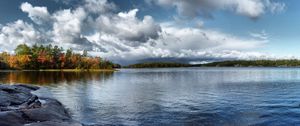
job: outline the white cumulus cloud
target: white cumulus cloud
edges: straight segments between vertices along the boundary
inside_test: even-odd
[[[42,7],[36,6],[38,7],[33,7],[30,3],[26,2],[24,3],[22,3],[20,7],[22,11],[28,13],[28,16],[35,22],[39,24],[45,23],[45,22],[50,20],[50,16],[46,7]]]
[[[10,23],[9,23],[1,28],[0,31],[0,50],[3,51],[7,51],[11,52],[18,44],[28,43],[27,44],[31,45],[35,43],[42,42],[43,38],[43,37],[40,32],[34,29],[33,25],[27,23],[21,20],[17,20],[17,21]]]
[[[20,7],[23,12],[27,13],[29,18],[33,21],[33,24],[19,20],[8,24],[0,25],[0,50],[12,51],[18,44],[26,43],[31,45],[35,43],[60,45],[66,48],[73,48],[75,51],[88,50],[90,54],[100,56],[123,64],[136,62],[147,59],[178,59],[196,62],[225,59],[255,59],[270,58],[271,56],[266,54],[253,52],[254,49],[262,47],[268,42],[269,36],[263,31],[260,33],[252,33],[247,37],[241,37],[215,30],[203,28],[204,22],[198,21],[198,27],[184,27],[178,26],[173,21],[163,22],[158,22],[149,15],[145,15],[142,17],[137,17],[138,9],[133,9],[126,11],[117,11],[115,4],[104,0],[84,0],[83,4],[73,8],[67,9],[60,9],[49,14],[47,7],[34,6],[27,2],[23,3]],[[269,9],[273,12],[283,10],[285,5],[281,3],[272,2],[271,0],[225,0],[221,1],[213,0],[197,0],[193,1],[183,0],[156,0],[157,4],[168,6],[175,6],[179,13],[187,16],[204,15],[209,16],[212,11],[219,9],[233,11],[236,13],[254,18],[259,16]]]

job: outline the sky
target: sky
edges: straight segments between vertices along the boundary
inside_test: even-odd
[[[204,63],[216,61],[231,60],[283,59],[299,59],[300,55],[299,33],[300,25],[300,19],[299,0],[15,0],[3,1],[0,1],[0,52],[6,51],[13,53],[14,48],[19,44],[25,43],[29,45],[38,44],[49,44],[61,46],[66,49],[71,48],[76,51],[88,50],[89,54],[93,56],[99,56],[117,63],[124,65],[141,62],[166,61],[170,61],[186,63]]]

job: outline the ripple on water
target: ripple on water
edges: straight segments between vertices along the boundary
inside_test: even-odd
[[[0,79],[3,83],[14,82],[27,82],[49,84],[48,86],[53,96],[62,102],[72,113],[75,119],[88,124],[117,125],[205,125],[203,126],[220,125],[236,126],[245,125],[271,125],[300,125],[300,69],[296,68],[223,68],[177,68],[175,69],[128,69],[113,73],[108,74],[100,73],[69,73],[41,74],[37,73],[30,75],[32,73],[2,73]]]

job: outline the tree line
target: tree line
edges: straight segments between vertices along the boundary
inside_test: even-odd
[[[292,60],[254,60],[248,61],[250,60],[244,60],[228,61],[216,62],[205,64],[197,65],[200,66],[217,67],[300,67],[300,60],[294,59],[290,59]]]
[[[300,67],[300,60],[292,59],[290,60],[243,60],[225,61],[215,62],[204,64],[184,64],[180,63],[164,62],[158,62],[144,63],[140,63],[127,66],[124,68],[161,68],[180,67]]]
[[[71,49],[67,49],[66,51],[61,47],[56,46],[52,46],[51,44],[45,46],[36,44],[31,47],[25,44],[20,44],[14,49],[15,54],[10,54],[6,52],[0,53],[0,69],[8,69],[25,70],[50,69],[111,69],[116,68],[121,66],[115,64],[108,60],[97,57],[88,56],[88,52],[84,50],[82,54],[76,53]]]

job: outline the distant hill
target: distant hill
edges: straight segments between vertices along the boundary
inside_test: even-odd
[[[190,65],[188,64],[175,63],[169,62],[153,62],[149,63],[143,63],[135,64],[123,67],[126,68],[163,68],[178,67],[190,67]]]
[[[124,67],[125,68],[162,68],[181,67],[300,67],[300,60],[251,60],[253,61],[245,60],[236,60],[234,61],[227,61],[215,62],[204,64],[187,64],[168,62],[152,62],[135,64]]]

